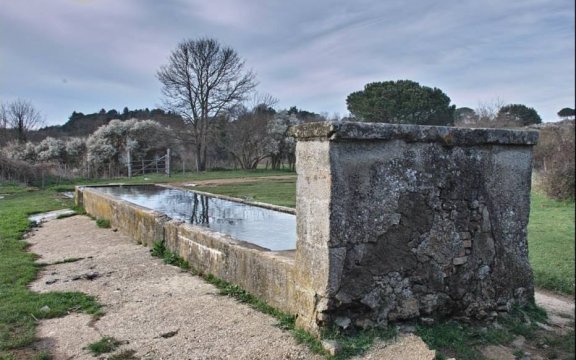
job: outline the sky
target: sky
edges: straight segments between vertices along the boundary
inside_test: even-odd
[[[171,51],[184,39],[214,38],[222,44],[233,48],[257,76],[259,93],[268,94],[278,99],[277,109],[294,106],[312,112],[343,116],[347,114],[346,97],[371,82],[409,79],[430,87],[437,87],[449,96],[456,106],[474,108],[499,101],[509,104],[518,103],[535,108],[544,121],[558,121],[557,112],[564,107],[575,107],[575,0],[447,0],[441,1],[407,0],[315,0],[49,0],[0,0],[0,101],[7,102],[20,98],[29,100],[43,115],[48,126],[64,124],[73,111],[91,113],[104,109],[132,109],[160,107],[162,103],[161,84],[155,76],[159,68],[167,63]]]

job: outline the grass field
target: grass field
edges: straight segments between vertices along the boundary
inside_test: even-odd
[[[548,199],[541,193],[534,191],[532,195],[530,220],[528,228],[529,250],[530,261],[534,272],[536,286],[562,293],[574,295],[575,291],[575,206],[574,202],[560,202]]]
[[[26,243],[20,240],[23,234],[29,227],[29,222],[27,218],[29,214],[70,207],[70,202],[58,197],[54,191],[32,191],[24,187],[9,185],[0,185],[0,193],[4,198],[0,200],[0,359],[25,359],[42,358],[43,354],[24,348],[35,340],[35,331],[37,319],[58,317],[66,314],[71,311],[81,311],[94,314],[99,312],[99,306],[92,297],[76,292],[54,292],[41,294],[30,291],[26,286],[35,279],[39,268],[34,262],[35,258],[33,254],[26,252]]]
[[[150,174],[135,176],[131,178],[124,177],[120,178],[86,179],[77,179],[73,181],[67,180],[54,181],[45,188],[61,191],[66,191],[73,190],[75,185],[100,184],[114,183],[131,184],[161,183],[174,182],[188,182],[206,180],[259,177],[263,177],[285,175],[291,175],[296,173],[286,170],[276,170],[257,169],[253,170],[224,170],[201,172],[202,173],[193,172],[179,173],[173,174],[170,178],[162,174]]]
[[[295,196],[296,188],[295,179],[271,179],[269,180],[264,180],[252,183],[248,183],[231,185],[207,186],[200,186],[193,188],[196,190],[224,195],[277,205],[295,208]]]

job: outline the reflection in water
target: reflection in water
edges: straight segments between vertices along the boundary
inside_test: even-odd
[[[247,241],[272,250],[286,250],[295,248],[296,234],[296,224],[294,215],[263,208],[206,196],[190,191],[172,189],[155,186],[115,186],[113,187],[97,187],[93,189],[106,193],[141,206],[162,212],[174,219],[182,220],[192,224],[208,227],[216,231],[227,234],[236,239]]]
[[[193,193],[193,203],[190,220],[189,222],[193,224],[209,225],[208,206],[208,199],[206,196],[202,196],[196,193]],[[198,205],[199,201],[201,205],[199,209]]]

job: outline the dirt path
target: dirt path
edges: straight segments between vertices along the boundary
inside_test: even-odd
[[[221,179],[203,180],[199,180],[191,182],[179,183],[171,183],[171,185],[184,187],[186,188],[198,186],[208,186],[206,187],[224,185],[241,184],[259,182],[263,180],[271,181],[295,180],[297,175],[278,175],[276,176],[254,177],[245,177],[237,178]]]
[[[79,291],[95,296],[104,307],[105,315],[95,321],[89,315],[73,313],[62,318],[41,321],[38,330],[39,341],[35,347],[48,350],[58,359],[95,359],[84,347],[104,336],[111,336],[124,343],[116,353],[123,350],[134,350],[136,358],[143,359],[321,359],[322,357],[311,353],[306,346],[297,344],[292,335],[276,327],[276,320],[230,298],[218,295],[218,289],[200,279],[150,256],[149,249],[133,243],[129,238],[111,230],[97,228],[94,222],[84,215],[47,221],[27,239],[32,245],[30,250],[40,256],[39,262],[51,263],[79,257],[78,261],[46,266],[31,287],[35,291]],[[434,359],[434,354],[417,336],[399,336],[397,343],[375,345],[363,358],[368,359]]]
[[[538,290],[535,295],[536,303],[546,309],[548,316],[548,320],[550,324],[559,328],[559,329],[566,330],[574,327],[574,323],[575,307],[574,298],[571,298],[552,293],[544,290]]]

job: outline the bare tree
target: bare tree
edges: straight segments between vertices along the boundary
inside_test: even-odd
[[[229,123],[224,142],[224,148],[231,154],[234,159],[235,163],[243,169],[255,169],[259,163],[261,161],[270,155],[271,140],[267,133],[267,125],[269,120],[273,118],[273,113],[268,112],[266,108],[257,108],[247,112],[234,121]]]
[[[6,110],[4,104],[0,104],[0,147],[4,145],[8,138],[7,131],[7,125]]]
[[[246,99],[247,95],[256,87],[255,76],[253,72],[245,69],[245,63],[231,47],[222,47],[216,40],[204,38],[197,40],[186,40],[180,43],[171,53],[168,65],[162,66],[156,75],[163,85],[162,92],[165,98],[164,102],[167,109],[181,115],[189,126],[196,151],[197,170],[202,171],[206,169],[206,158],[209,134],[215,118],[230,107]]]
[[[267,95],[255,95],[252,100],[255,105],[252,110],[235,108],[235,113],[230,115],[233,120],[227,124],[225,136],[220,140],[223,142],[222,146],[233,158],[236,164],[243,169],[255,169],[262,160],[272,155],[274,148],[274,140],[270,135],[268,131],[269,124],[274,118],[275,110],[271,107],[279,101],[272,96]]]
[[[479,122],[485,125],[494,122],[497,118],[500,109],[507,103],[502,99],[498,97],[489,101],[480,102],[478,107],[476,108],[475,112],[478,118],[478,122]]]
[[[0,125],[4,127],[15,129],[18,142],[23,143],[27,141],[27,133],[31,130],[36,128],[43,124],[43,120],[39,111],[35,109],[31,102],[23,99],[18,99],[6,104],[2,104],[0,107]]]
[[[6,110],[4,104],[0,104],[0,129],[6,129],[7,127],[7,119]]]
[[[260,93],[254,92],[250,103],[250,107],[253,109],[260,108],[273,108],[278,104],[279,100],[275,97],[270,94],[266,93]]]

